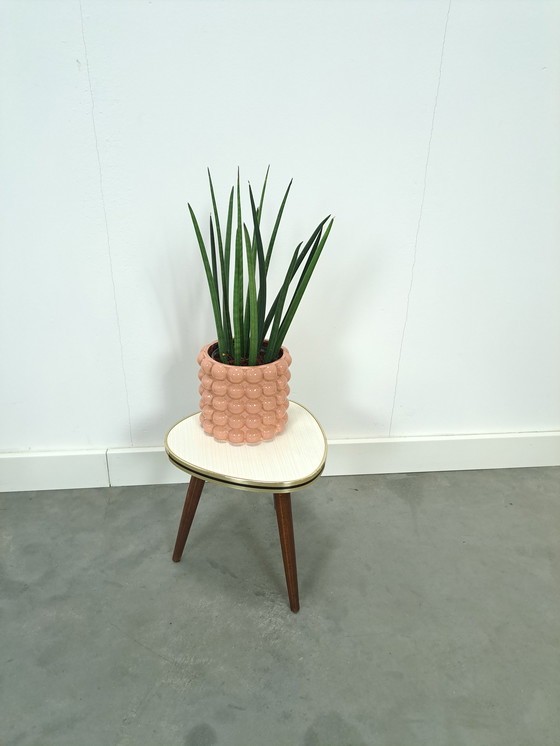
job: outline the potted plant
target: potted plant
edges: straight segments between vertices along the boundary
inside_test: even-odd
[[[255,443],[272,438],[284,429],[287,417],[291,357],[283,342],[332,228],[333,219],[329,215],[319,223],[305,244],[301,242],[294,250],[281,286],[271,303],[267,283],[268,272],[280,224],[292,182],[288,185],[278,210],[272,231],[267,242],[261,232],[261,220],[268,176],[267,169],[258,204],[249,183],[250,226],[243,221],[239,171],[236,186],[231,188],[224,231],[220,218],[210,171],[208,171],[212,208],[209,223],[209,244],[205,243],[198,221],[190,204],[188,206],[207,278],[216,326],[217,340],[204,346],[197,357],[199,365],[201,421],[203,429],[218,440],[233,443]]]

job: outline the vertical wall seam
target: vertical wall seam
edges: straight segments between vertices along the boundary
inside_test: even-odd
[[[446,17],[441,48],[438,76],[428,143],[424,170],[423,185],[413,249],[413,257],[411,265],[409,286],[407,296],[405,314],[400,343],[390,420],[388,436],[392,436],[393,422],[398,390],[401,362],[408,322],[411,297],[414,281],[414,276],[417,258],[419,236],[422,222],[424,206],[427,188],[428,175],[432,143],[441,82],[444,56],[451,5],[451,0],[449,0]]]
[[[81,23],[81,30],[91,104],[91,115],[98,169],[101,202],[104,219],[106,239],[112,288],[116,322],[120,352],[121,365],[128,417],[128,427],[129,431],[130,445],[133,445],[130,402],[124,357],[122,334],[113,265],[112,250],[108,224],[102,169],[98,140],[95,118],[95,103],[93,94],[89,62],[86,40],[85,36],[82,0],[79,0],[80,15]]]
[[[106,464],[107,478],[108,486],[111,487],[111,478],[109,462],[108,455],[108,448],[106,448],[105,451],[105,460]]]

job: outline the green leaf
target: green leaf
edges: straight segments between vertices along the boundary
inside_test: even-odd
[[[286,202],[293,180],[290,181],[280,206],[271,236],[269,244],[267,249],[266,256],[266,268],[268,272],[268,269],[273,249],[279,227]]]
[[[276,359],[279,349],[277,342],[281,319],[282,314],[289,286],[296,270],[296,266],[299,254],[299,250],[302,245],[302,242],[296,247],[283,284],[278,295],[272,328],[265,356],[264,362],[269,363]]]
[[[207,252],[197,220],[190,204],[188,206],[202,258],[205,271],[210,292],[215,321],[218,339],[219,352],[221,357],[224,353],[225,347],[225,342],[220,311],[220,305],[215,283]]]
[[[225,255],[219,218],[219,214],[210,169],[207,169],[210,188],[217,239],[220,265],[222,293],[222,312],[225,343],[227,347],[227,352],[231,355],[233,344],[232,339],[230,314],[229,305],[229,251],[227,251],[227,260]],[[226,232],[226,243],[228,229],[231,241],[231,223],[229,223]],[[232,197],[229,198],[231,203]]]
[[[246,224],[244,228],[247,262],[248,284],[248,303],[249,311],[248,318],[249,334],[248,357],[248,364],[252,366],[256,365],[258,352],[260,348],[258,332],[257,296],[256,287],[256,252],[252,245],[251,239]]]
[[[314,246],[309,259],[285,316],[282,321],[278,335],[277,346],[281,346],[298,307],[300,303],[308,283],[330,233],[333,223],[333,219],[331,219],[324,234],[318,244]]]
[[[219,216],[217,207],[213,185],[209,168],[207,168],[211,195],[211,196],[215,220],[217,237],[218,241],[218,245],[221,255],[223,252],[223,248],[221,232],[219,220]]]
[[[210,236],[211,250],[212,270],[212,274],[217,294],[218,292],[218,277],[217,264],[216,249],[214,231],[212,219],[212,216],[210,216]]]
[[[258,211],[259,221],[262,216],[262,212],[264,200],[270,166],[269,164],[266,172],[265,177],[262,188]]]
[[[259,271],[259,287],[257,307],[258,319],[258,324],[259,348],[262,343],[264,338],[263,332],[264,327],[267,293],[267,272],[262,239],[257,211],[251,187],[249,184],[249,192],[253,218],[255,242],[256,246],[256,256],[258,257]]]
[[[234,334],[234,365],[240,365],[243,352],[243,246],[242,219],[239,180],[239,172],[238,170],[237,185],[237,226],[235,244],[234,288],[233,293],[233,312]]]
[[[298,270],[318,236],[320,235],[322,228],[329,218],[331,216],[327,216],[316,228],[309,239],[306,243],[298,258],[297,262],[293,270],[291,280]],[[265,320],[263,332],[263,337],[265,337],[275,315],[278,299],[278,294],[273,303]]]
[[[234,187],[232,187],[230,194],[229,200],[225,240],[224,257],[224,261],[222,269],[223,301],[224,329],[224,334],[227,341],[229,353],[233,355],[233,338],[230,311],[230,295],[229,291],[230,283],[230,263],[234,196]]]

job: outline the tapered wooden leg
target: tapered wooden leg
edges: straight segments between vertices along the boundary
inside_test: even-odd
[[[275,494],[274,499],[281,545],[284,567],[289,599],[290,607],[294,613],[300,610],[299,599],[296,558],[291,505],[291,494]]]
[[[172,558],[174,562],[179,562],[181,558],[199,501],[204,484],[204,481],[196,477],[191,476],[187,492],[180,522],[173,554]]]

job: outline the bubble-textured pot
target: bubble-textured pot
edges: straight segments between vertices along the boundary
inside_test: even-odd
[[[252,444],[273,438],[284,429],[288,418],[287,414],[291,357],[287,349],[283,347],[281,356],[275,362],[254,366],[233,366],[215,360],[210,356],[217,342],[202,347],[197,359],[199,364],[201,423],[206,433],[221,441],[228,441],[234,444],[248,443]]]

